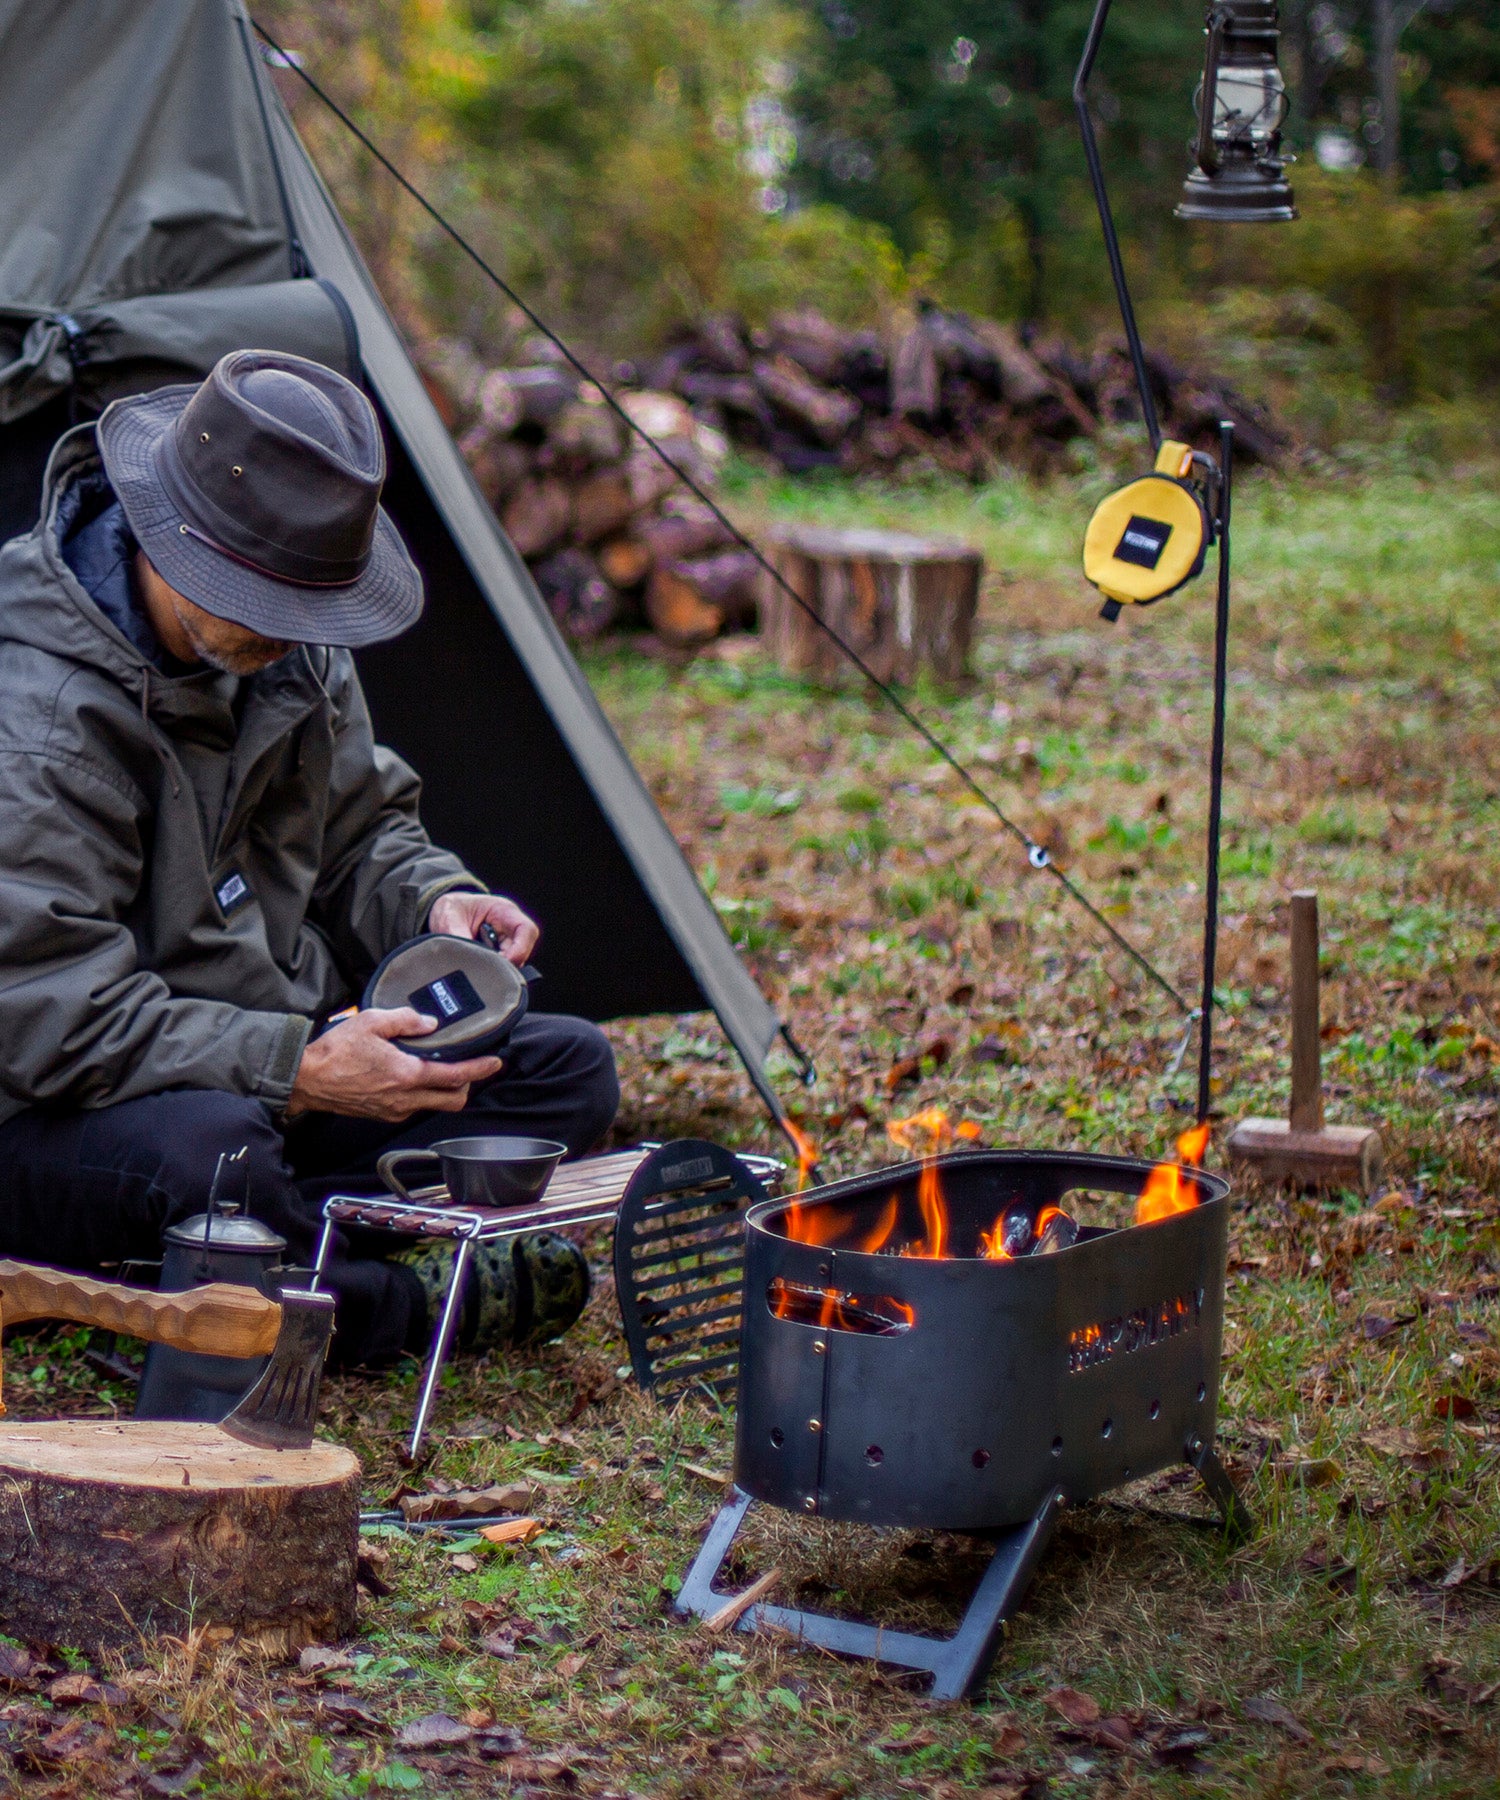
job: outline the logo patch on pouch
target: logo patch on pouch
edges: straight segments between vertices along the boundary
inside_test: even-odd
[[[251,891],[243,875],[236,869],[231,869],[215,888],[215,898],[224,915],[230,915],[251,898]]]
[[[452,1024],[483,1010],[484,1002],[468,977],[462,970],[455,969],[439,977],[410,994],[408,1003],[418,1012],[437,1019],[440,1026]]]
[[[1113,554],[1116,559],[1154,570],[1173,531],[1172,524],[1132,515]]]

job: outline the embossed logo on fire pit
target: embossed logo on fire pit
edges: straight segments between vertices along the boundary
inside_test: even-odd
[[[1134,1310],[1106,1321],[1076,1328],[1068,1334],[1069,1374],[1078,1374],[1200,1327],[1204,1292],[1199,1289]]]

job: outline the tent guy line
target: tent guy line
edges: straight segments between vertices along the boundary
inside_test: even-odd
[[[894,689],[871,669],[857,650],[792,587],[757,546],[653,436],[641,427],[572,349],[394,163],[302,65],[301,59],[289,52],[253,17],[254,29],[279,60],[279,66],[290,69],[493,284],[553,344],[580,377],[594,385],[612,411],[713,514],[772,581],[818,626],[917,735],[959,778],[966,788],[1024,848],[1032,868],[1047,871],[1113,942],[1190,1020],[1196,1010],[1148,958],[1096,907],[1074,880],[1053,862],[1049,852],[1008,815],[959,758]]]

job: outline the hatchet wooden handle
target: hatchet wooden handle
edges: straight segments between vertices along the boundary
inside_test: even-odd
[[[250,1287],[226,1283],[213,1283],[178,1292],[148,1291],[16,1261],[0,1261],[0,1319],[5,1326],[40,1319],[61,1320],[98,1327],[182,1350],[240,1358],[267,1355],[273,1350],[281,1324],[281,1306]]]

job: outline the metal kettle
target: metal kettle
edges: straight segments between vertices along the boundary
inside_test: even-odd
[[[179,1291],[216,1281],[248,1285],[275,1299],[288,1269],[282,1259],[287,1246],[284,1238],[234,1205],[227,1208],[211,1201],[209,1210],[167,1228],[163,1235],[164,1252],[159,1287],[163,1291]],[[217,1422],[228,1413],[260,1375],[270,1358],[220,1357],[153,1344],[148,1349],[137,1397],[136,1417]]]

